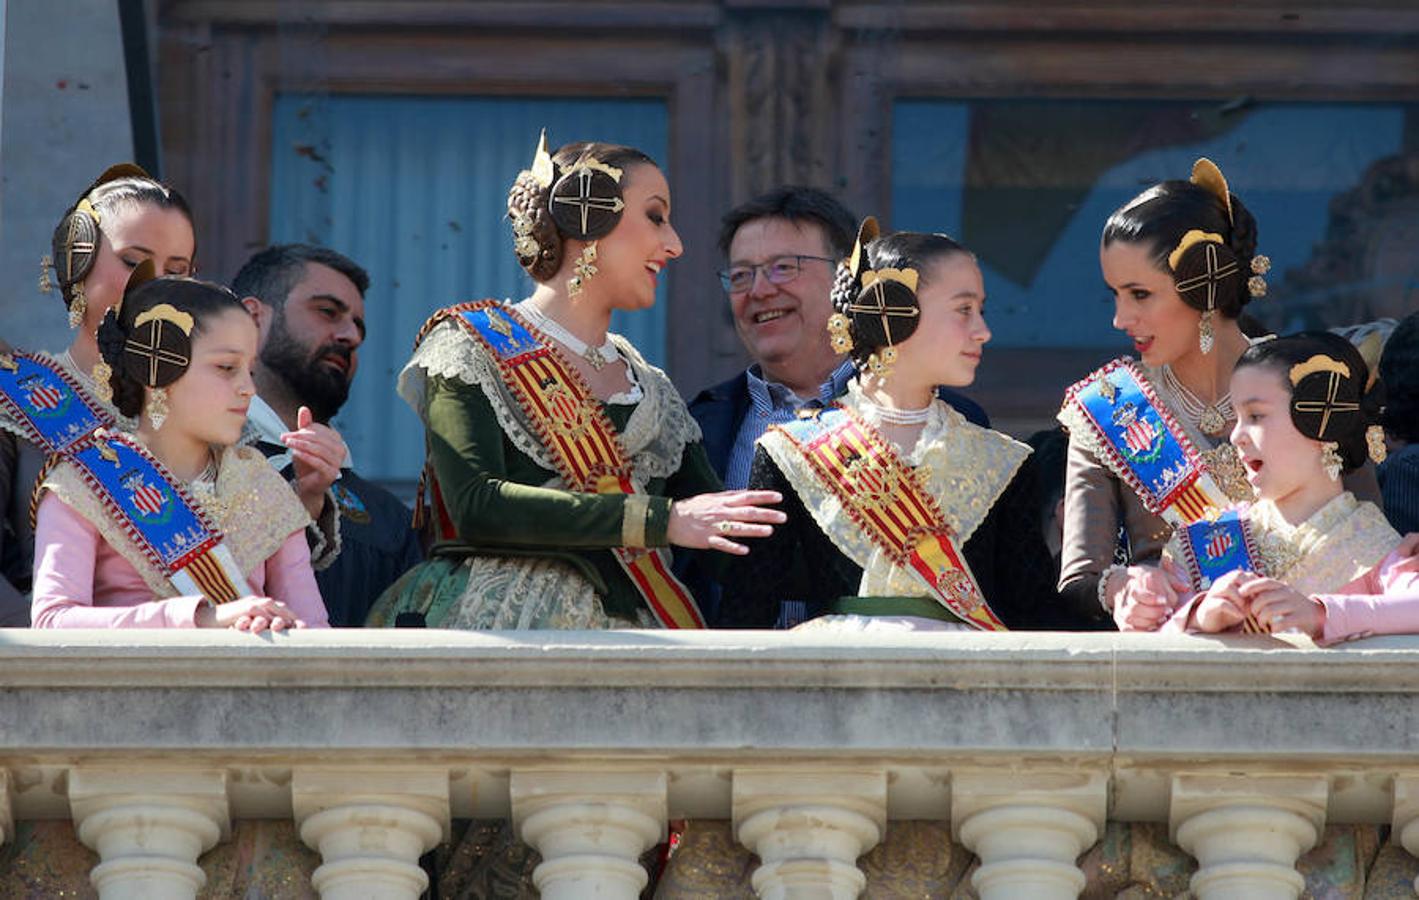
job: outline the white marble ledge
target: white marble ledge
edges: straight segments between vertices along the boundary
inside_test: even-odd
[[[412,768],[448,783],[452,815],[508,816],[513,776],[541,770],[663,772],[671,815],[729,817],[735,774],[774,766],[804,771],[868,770],[885,774],[889,818],[948,818],[952,782],[963,777],[1072,773],[1106,784],[1110,819],[1166,821],[1175,777],[1239,773],[1324,778],[1329,787],[1327,821],[1390,821],[1396,779],[1419,777],[1419,637],[1385,638],[1324,650],[1274,639],[1102,634],[965,634],[856,636],[849,642],[821,634],[770,632],[469,633],[414,630],[307,632],[268,638],[215,631],[0,631],[0,766],[16,818],[63,816],[69,771],[95,765],[225,772],[234,818],[290,816],[292,773],[331,766],[385,772]]]
[[[834,635],[775,631],[469,632],[415,629],[302,631],[283,635],[254,636],[225,631],[167,630],[0,630],[0,687],[172,686],[177,673],[183,686],[255,686],[294,681],[306,687],[420,686],[583,686],[593,670],[598,686],[714,687],[855,687],[1020,688],[1150,690],[1343,690],[1419,692],[1419,635],[1372,638],[1321,650],[1305,638],[1054,632]]]

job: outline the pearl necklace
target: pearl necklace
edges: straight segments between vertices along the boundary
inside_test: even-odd
[[[597,347],[590,346],[542,311],[528,303],[519,305],[520,311],[532,318],[536,326],[550,337],[567,347],[572,353],[581,357],[597,372],[618,358],[619,352],[609,333],[603,344]]]
[[[1195,421],[1201,431],[1211,437],[1220,436],[1225,430],[1227,421],[1234,417],[1230,392],[1223,395],[1210,405],[1203,402],[1184,385],[1173,372],[1170,366],[1165,365],[1162,370],[1164,382],[1176,396],[1183,413]]]
[[[901,409],[885,407],[863,399],[862,407],[869,417],[877,420],[884,424],[909,426],[925,424],[928,420],[932,409],[931,405],[918,409]]]

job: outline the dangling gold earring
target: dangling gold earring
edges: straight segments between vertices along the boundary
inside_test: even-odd
[[[39,290],[43,293],[47,294],[53,291],[54,287],[54,283],[51,277],[51,271],[53,267],[52,259],[48,254],[41,257],[41,272],[39,280]]]
[[[597,258],[597,241],[592,241],[583,248],[574,270],[575,274],[567,282],[568,293],[571,298],[576,298],[583,292],[586,282],[598,273],[598,269],[594,264]]]
[[[144,411],[154,431],[160,430],[166,419],[169,411],[166,388],[150,388],[145,406]]]
[[[1322,444],[1322,465],[1330,480],[1335,481],[1339,479],[1343,465],[1343,461],[1338,451],[1339,447],[1337,442],[1329,441]]]
[[[1199,345],[1203,355],[1210,354],[1214,346],[1215,340],[1213,325],[1214,312],[1211,308],[1202,313],[1199,329]]]
[[[92,375],[95,385],[95,391],[100,399],[105,403],[111,403],[113,397],[111,384],[112,370],[108,363],[101,358],[92,368]]]
[[[82,326],[87,309],[87,302],[82,283],[75,283],[73,290],[73,297],[68,310],[68,323],[71,330],[76,330]]]

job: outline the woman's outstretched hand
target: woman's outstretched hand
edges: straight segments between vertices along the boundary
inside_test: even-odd
[[[748,554],[749,548],[736,541],[743,538],[763,538],[772,535],[772,526],[786,521],[785,513],[764,506],[782,502],[782,495],[775,491],[757,490],[733,490],[699,495],[672,503],[667,539],[674,545],[695,549],[713,549],[738,555]]]

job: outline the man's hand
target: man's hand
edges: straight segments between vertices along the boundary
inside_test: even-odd
[[[281,440],[291,450],[296,478],[293,486],[302,503],[313,520],[318,520],[324,506],[326,492],[340,476],[340,468],[346,455],[345,444],[338,432],[326,425],[315,423],[309,407],[301,406],[297,415],[297,430],[281,434]]]

